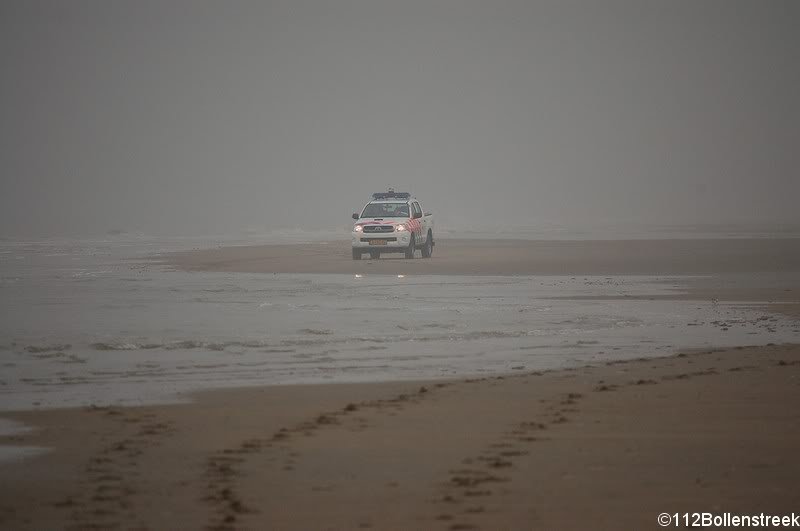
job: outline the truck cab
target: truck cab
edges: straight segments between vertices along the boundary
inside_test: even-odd
[[[389,188],[389,192],[372,193],[372,199],[358,212],[352,216],[355,221],[352,231],[352,258],[359,261],[364,253],[368,253],[372,259],[377,259],[384,253],[404,253],[405,258],[411,259],[415,257],[416,250],[420,250],[422,258],[431,258],[435,241],[433,237],[434,226],[433,215],[429,212],[424,212],[419,201],[406,192],[397,192]]]

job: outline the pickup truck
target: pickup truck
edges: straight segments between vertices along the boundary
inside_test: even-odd
[[[352,259],[360,260],[364,252],[368,253],[372,259],[378,259],[382,253],[405,253],[405,258],[412,259],[416,250],[420,249],[422,258],[431,258],[434,245],[434,222],[432,213],[424,213],[418,200],[406,192],[395,192],[391,189],[387,192],[375,193],[361,211],[352,215],[355,222],[352,231]]]

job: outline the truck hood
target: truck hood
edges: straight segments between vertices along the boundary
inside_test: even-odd
[[[361,218],[355,222],[354,226],[359,225],[396,225],[402,223],[408,223],[411,218]]]

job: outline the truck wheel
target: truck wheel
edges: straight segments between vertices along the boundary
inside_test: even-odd
[[[380,252],[378,251],[370,251],[370,255],[371,259],[379,259],[380,257]]]
[[[428,231],[427,236],[426,242],[422,250],[422,258],[429,258],[432,256],[433,248],[433,237],[431,231]]]
[[[352,250],[352,259],[355,260],[361,260],[362,255],[361,251],[354,248]]]
[[[413,234],[411,238],[409,245],[406,250],[405,253],[405,258],[409,259],[413,259],[414,258],[415,246],[415,239]]]

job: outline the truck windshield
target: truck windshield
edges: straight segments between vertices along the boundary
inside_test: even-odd
[[[374,218],[397,217],[409,217],[409,211],[408,204],[404,203],[369,203],[364,209],[361,215],[362,218]]]

